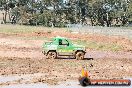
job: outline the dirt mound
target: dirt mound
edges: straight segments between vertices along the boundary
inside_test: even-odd
[[[40,59],[22,58],[0,58],[0,63],[1,61],[0,68],[0,75],[8,76],[13,75],[17,75],[21,76],[25,75],[29,75],[28,81],[25,81],[24,77],[17,81],[18,80],[15,80],[15,82],[20,83],[27,83],[25,82],[32,83],[39,83],[37,82],[48,83],[54,85],[58,84],[58,82],[60,82],[70,80],[77,80],[79,76],[80,74],[81,76],[81,68],[84,66],[90,73],[90,77],[94,79],[110,79],[115,78],[130,77],[132,76],[132,72],[130,69],[132,68],[131,63],[132,65],[132,60],[130,59],[112,59],[108,58],[102,59],[84,60],[76,61],[78,60],[70,59],[71,60],[65,59],[58,59],[54,60],[46,59]],[[38,73],[42,75],[34,75]],[[7,82],[10,84],[13,82],[11,81],[12,82]],[[29,76],[32,75],[31,77]]]
[[[82,66],[86,67],[90,73],[90,77],[99,79],[102,78],[108,79],[113,78],[132,77],[132,70],[131,72],[132,66],[132,57],[131,59],[132,53],[131,54],[132,46],[132,41],[126,38],[123,38],[119,36],[109,36],[93,34],[87,34],[71,33],[66,31],[62,31],[58,30],[60,31],[52,31],[54,32],[48,31],[44,31],[28,33],[19,33],[7,34],[1,33],[0,36],[0,75],[2,76],[15,75],[21,76],[19,75],[33,75],[38,73],[44,75],[31,76],[30,80],[21,79],[5,83],[0,83],[0,85],[8,85],[14,83],[37,83],[39,82],[52,84],[54,85],[61,81],[73,80],[77,80],[79,76],[81,73]],[[77,60],[67,57],[69,58],[59,58],[54,60],[46,59],[44,55],[42,53],[42,45],[45,40],[41,39],[24,39],[30,37],[34,37],[51,38],[57,36],[58,36],[67,37],[73,40],[96,41],[94,42],[108,43],[112,44],[115,43],[120,45],[123,47],[123,51],[118,52],[114,52],[114,53],[109,51],[105,52],[99,51],[92,51],[89,49],[87,54],[86,56],[86,60]],[[125,52],[128,51],[130,52]]]

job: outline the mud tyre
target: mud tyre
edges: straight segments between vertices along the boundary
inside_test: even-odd
[[[52,51],[49,51],[47,55],[47,59],[56,59],[57,57],[57,56],[56,52]]]
[[[84,58],[84,53],[82,52],[77,52],[75,56],[76,60],[83,60]]]

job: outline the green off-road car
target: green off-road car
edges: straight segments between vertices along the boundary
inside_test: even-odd
[[[86,52],[84,51],[86,51],[85,47],[80,45],[74,44],[72,44],[70,40],[66,38],[62,37],[54,37],[52,42],[47,42],[43,44],[43,51],[42,51],[45,56],[46,54],[47,58],[51,58],[54,59],[58,57],[59,56],[73,56],[77,59],[84,59],[84,56]]]

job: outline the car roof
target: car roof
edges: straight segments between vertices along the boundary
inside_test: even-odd
[[[66,39],[68,38],[58,36],[53,39]]]

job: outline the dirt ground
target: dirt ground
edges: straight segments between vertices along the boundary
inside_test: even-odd
[[[32,78],[28,79],[23,78],[12,81],[4,82],[0,82],[0,85],[20,84],[21,83],[37,83],[39,82],[46,83],[54,85],[58,84],[60,82],[71,80],[77,80],[80,75],[81,75],[81,71],[82,67],[84,67],[89,71],[90,75],[91,78],[96,79],[106,79],[117,78],[132,77],[132,40],[119,36],[112,36],[89,34],[73,34],[68,32],[60,31],[49,32],[39,31],[41,32],[25,33],[18,33],[12,34],[0,33],[0,76],[12,76],[10,75],[17,76],[22,76],[27,75]],[[54,60],[48,59],[46,59],[44,55],[42,53],[42,45],[45,40],[39,39],[25,39],[25,37],[39,37],[51,38],[57,36],[62,36],[67,37],[73,40],[79,39],[88,41],[93,40],[97,42],[101,42],[103,43],[105,42],[114,43],[118,44],[122,46],[122,50],[120,51],[115,52],[109,51],[99,51],[91,49],[87,49],[86,59],[84,60],[77,60],[70,58],[58,58]]]

